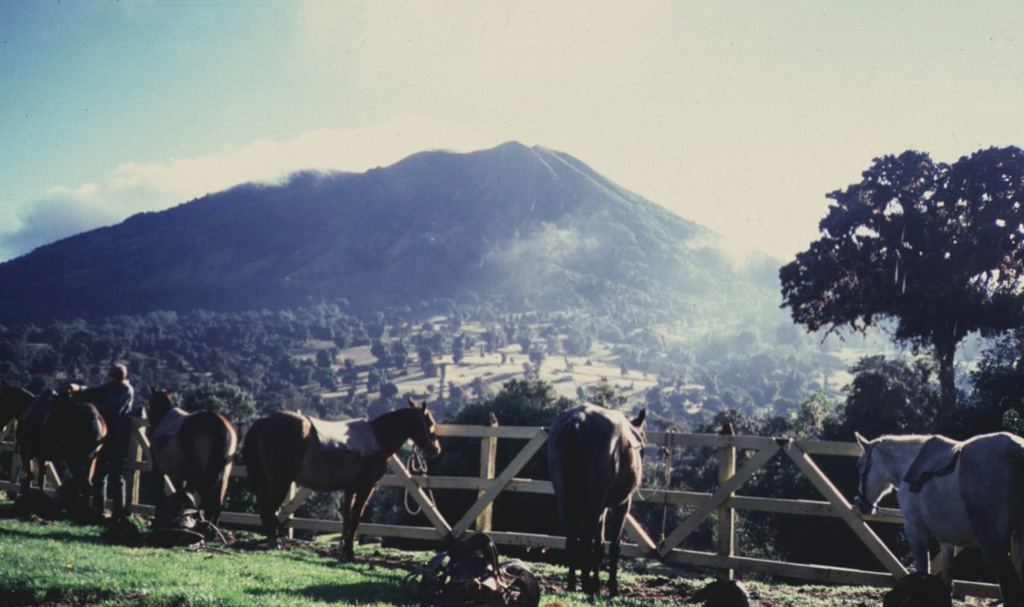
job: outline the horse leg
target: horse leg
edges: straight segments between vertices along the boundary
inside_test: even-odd
[[[609,575],[607,584],[610,597],[618,597],[617,578],[617,570],[620,551],[620,543],[624,528],[626,515],[628,514],[631,504],[631,499],[627,499],[625,503],[616,506],[610,509],[610,517],[607,523],[608,527],[606,532],[610,533],[609,564]]]
[[[277,511],[284,501],[290,487],[291,482],[273,484],[267,479],[258,493],[258,499],[260,515],[264,530],[270,547],[274,548],[278,546],[277,537],[279,526]]]
[[[225,467],[204,471],[200,477],[193,478],[188,481],[189,487],[195,489],[199,502],[200,509],[207,521],[214,525],[218,522],[221,513],[230,475],[230,469]]]
[[[985,562],[989,567],[999,584],[1003,601],[1004,607],[1024,607],[1024,585],[1014,569],[1013,563],[1009,556],[1010,544],[1009,537],[1000,537],[995,533],[987,530],[979,533],[976,528],[976,533]]]
[[[77,457],[75,460],[66,462],[66,466],[68,471],[68,477],[65,483],[70,483],[73,489],[73,499],[77,505],[82,498],[88,499],[89,491],[89,485],[88,481],[91,462]]]
[[[566,543],[567,566],[568,570],[567,581],[567,592],[575,592],[577,585],[576,569],[580,567],[581,561],[581,544],[579,535],[569,527],[567,532]]]
[[[153,493],[154,506],[160,507],[166,496],[165,485],[165,475],[158,465],[156,461],[151,461],[151,486]]]
[[[368,501],[374,490],[374,486],[367,488],[353,488],[346,490],[345,497],[346,511],[342,538],[341,557],[343,561],[349,561],[354,559],[354,549],[356,532]]]
[[[604,513],[602,512],[596,517],[590,516],[584,531],[583,561],[581,565],[582,591],[589,595],[595,595],[599,590],[599,572],[604,550]]]
[[[26,496],[30,490],[32,484],[34,460],[26,457],[23,461],[23,466],[21,476],[20,496]]]
[[[916,565],[918,571],[926,574],[930,573],[930,556],[928,548],[928,530],[922,525],[917,524],[913,519],[912,513],[905,512],[904,532]]]
[[[1014,539],[1017,541],[1011,546],[1016,548],[1016,552],[1013,556],[1015,570],[1019,577],[1024,578],[1024,517],[1017,521]]]
[[[207,487],[200,498],[202,505],[202,510],[207,521],[214,525],[218,523],[226,493],[229,478],[229,474],[226,470],[222,470]]]
[[[955,555],[956,546],[948,543],[940,543],[942,569],[940,577],[948,589],[952,592],[953,584],[953,566]]]
[[[104,448],[100,450],[94,463],[95,474],[92,486],[92,493],[91,498],[93,507],[101,513],[105,513],[106,489],[109,461],[108,449]],[[162,492],[155,494],[154,499],[158,499]]]
[[[570,513],[571,503],[571,496],[563,495],[558,495],[558,513],[565,535],[566,544],[565,549],[567,572],[567,592],[576,592],[577,578],[576,572],[581,564],[581,524],[578,518]],[[558,487],[562,486],[560,481]]]

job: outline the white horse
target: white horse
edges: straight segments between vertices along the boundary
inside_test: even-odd
[[[880,499],[894,488],[898,489],[897,497],[904,519],[905,534],[919,571],[929,574],[930,564],[928,548],[929,535],[940,542],[942,559],[942,578],[948,588],[952,586],[952,564],[955,547],[979,547],[987,564],[999,582],[1004,605],[1008,607],[1024,607],[1024,587],[1009,555],[1013,532],[1024,540],[1024,440],[1006,432],[978,436],[963,442],[956,442],[944,437],[915,435],[885,436],[869,441],[857,433],[856,438],[864,450],[857,463],[860,478],[856,502],[864,514],[871,513]]]

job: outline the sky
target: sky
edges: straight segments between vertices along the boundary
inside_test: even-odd
[[[467,152],[514,140],[567,152],[625,188],[721,234],[730,246],[760,250],[786,262],[819,236],[817,225],[829,208],[826,194],[857,182],[875,157],[914,149],[949,163],[980,149],[1024,143],[1024,3],[920,1],[623,2],[479,1],[77,0],[0,1],[0,262],[66,236],[121,221],[137,212],[162,210],[246,181],[273,182],[302,169],[363,171],[429,148]]]

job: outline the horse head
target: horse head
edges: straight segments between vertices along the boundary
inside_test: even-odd
[[[646,408],[643,408],[637,416],[631,422],[635,435],[639,442],[641,449],[646,446],[645,424],[646,414]]]
[[[13,418],[21,414],[37,397],[26,389],[9,384],[4,380],[0,380],[0,429],[4,426]]]
[[[175,406],[173,400],[173,390],[160,390],[155,388],[151,388],[150,398],[147,413],[151,424],[154,428]]]
[[[857,462],[857,467],[859,475],[858,492],[854,503],[864,515],[873,513],[879,500],[895,488],[885,474],[881,466],[873,465],[878,439],[871,442],[858,433],[854,434],[863,451]]]
[[[408,402],[410,408],[417,413],[420,421],[419,427],[415,429],[411,437],[414,444],[428,457],[434,457],[440,454],[441,450],[440,444],[436,432],[436,422],[432,414],[427,408],[427,404],[425,401],[419,406],[409,397]]]

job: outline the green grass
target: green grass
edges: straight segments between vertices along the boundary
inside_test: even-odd
[[[3,520],[0,527],[0,600],[15,598],[38,603],[66,601],[74,597],[88,605],[105,606],[139,605],[168,606],[255,606],[344,604],[389,606],[401,603],[405,599],[401,586],[402,572],[358,564],[341,566],[334,560],[308,549],[256,552],[225,549],[195,551],[179,549],[136,548],[108,545],[100,541],[100,527],[78,527],[62,523],[42,526],[35,523]]]
[[[275,550],[254,549],[252,540],[225,547],[215,543],[202,551],[109,545],[101,540],[102,528],[59,522],[45,524],[0,517],[0,606],[43,605],[50,607],[234,607],[374,606],[389,607],[417,604],[406,593],[403,582],[409,570],[428,561],[433,554],[357,546],[356,562],[340,564],[321,542],[290,542],[287,549]],[[709,580],[656,564],[628,559],[622,563],[620,579],[625,597],[613,600],[602,597],[589,603],[583,595],[552,591],[550,583],[541,598],[541,607],[662,607],[685,604],[685,599]],[[874,588],[799,586],[746,582],[754,606],[799,607],[860,607],[880,604],[885,590]],[[530,566],[537,576],[551,582],[564,580],[564,567],[534,562]],[[0,501],[0,511],[11,502]]]
[[[59,522],[44,525],[34,522],[0,518],[0,605],[63,605],[109,607],[135,606],[200,607],[294,607],[332,605],[391,606],[415,604],[402,587],[410,563],[427,563],[431,553],[407,553],[370,547],[358,547],[356,562],[342,564],[315,544],[297,542],[283,550],[241,549],[217,545],[201,550],[130,547],[106,544],[100,538],[103,528]],[[554,594],[542,597],[542,606],[583,607],[590,604],[580,595]],[[606,604],[627,607],[659,604],[617,599]],[[375,554],[389,558],[368,559]]]

